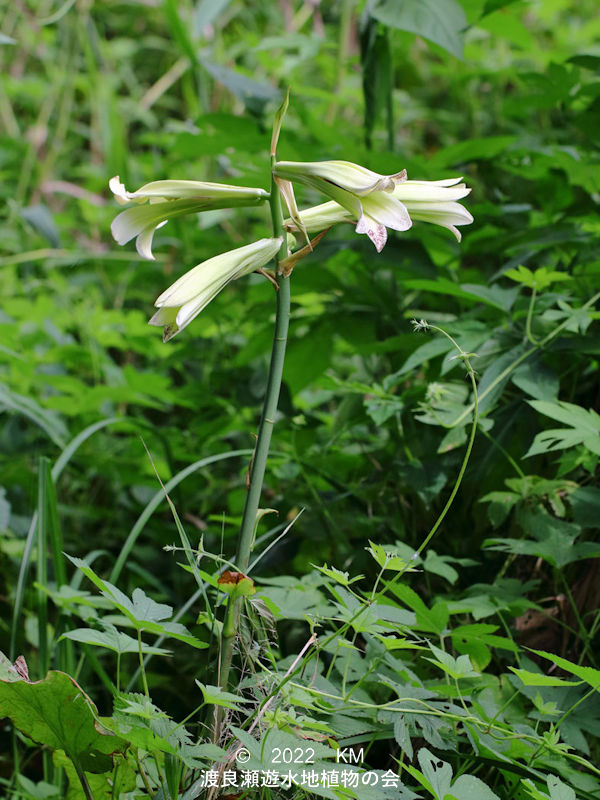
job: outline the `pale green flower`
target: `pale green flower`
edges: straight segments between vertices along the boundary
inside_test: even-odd
[[[269,195],[265,190],[259,188],[232,186],[221,184],[196,181],[178,180],[155,181],[142,186],[137,192],[128,192],[117,175],[108,182],[117,202],[122,205],[133,201],[136,205],[120,213],[114,220],[111,226],[112,235],[118,243],[123,245],[135,237],[137,251],[143,258],[154,259],[151,248],[154,232],[172,218],[191,213],[207,210],[259,204],[265,201]]]
[[[275,164],[274,173],[277,177],[311,186],[329,197],[347,211],[352,219],[357,221],[356,233],[366,233],[373,242],[379,253],[387,241],[387,228],[402,231],[409,229],[412,223],[406,207],[394,197],[395,189],[406,180],[406,170],[390,175],[381,175],[354,163],[342,161],[308,162],[292,162],[282,161]]]
[[[461,178],[436,181],[416,181],[408,180],[397,184],[393,189],[392,197],[402,204],[412,221],[423,221],[449,228],[460,242],[461,236],[457,226],[473,223],[473,216],[457,201],[468,195],[472,189],[466,187]],[[356,222],[358,217],[337,202],[328,202],[299,212],[300,221],[308,232],[320,231],[340,222]],[[295,219],[287,219],[284,224],[288,230],[300,230]]]
[[[216,256],[198,265],[185,274],[157,298],[155,306],[159,309],[150,320],[149,325],[164,326],[163,341],[168,341],[190,323],[205,307],[229,282],[263,267],[276,255],[282,245],[282,237],[278,238],[265,238],[253,243]]]

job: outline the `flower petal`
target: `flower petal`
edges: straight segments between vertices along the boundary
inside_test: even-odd
[[[353,214],[333,200],[328,202],[306,209],[300,212],[299,216],[302,223],[306,230],[311,232],[323,230],[335,224],[342,222],[353,222]],[[299,229],[294,219],[290,218],[284,221],[284,226],[289,230],[297,230]]]
[[[201,210],[202,206],[198,201],[190,200],[181,200],[177,201],[168,201],[142,206],[134,206],[123,211],[114,219],[111,225],[111,230],[114,238],[120,244],[124,244],[138,235],[149,226],[156,227],[161,223],[171,218]]]
[[[421,201],[442,202],[455,201],[463,198],[468,195],[472,190],[463,183],[457,185],[454,181],[452,186],[437,182],[407,181],[397,185],[392,195],[399,200],[406,203],[413,201]]]
[[[363,214],[359,219],[355,231],[358,233],[366,233],[374,244],[378,253],[381,252],[387,241],[387,230],[385,226],[367,215]]]
[[[334,160],[317,162],[289,162],[285,161],[277,162],[274,169],[275,174],[285,179],[308,183],[315,185],[314,180],[327,182],[356,195],[366,195],[374,191],[392,191],[397,183],[406,180],[406,170],[395,174],[384,176],[352,162]]]
[[[276,255],[281,246],[282,238],[266,238],[245,246],[218,255],[196,266],[181,277],[156,299],[155,305],[177,307],[181,306],[222,280],[226,282],[263,267]]]
[[[473,218],[469,211],[460,204],[455,202],[412,202],[406,204],[412,219],[445,225],[449,224],[456,225],[465,225],[473,223]]]
[[[116,176],[109,181],[109,186],[117,201],[122,204],[129,202],[144,202],[150,198],[167,199],[198,199],[202,200],[217,199],[228,199],[234,201],[234,204],[250,204],[254,202],[262,202],[268,198],[268,194],[264,189],[251,187],[243,187],[209,182],[182,180],[166,180],[150,182],[134,192],[128,192],[125,187],[119,180],[119,176]]]
[[[379,223],[398,231],[404,231],[409,229],[412,224],[407,208],[401,202],[391,195],[380,192],[375,192],[362,199],[363,210],[366,215],[374,219]]]
[[[164,325],[163,338],[165,342],[172,338],[191,322],[228,283],[247,273],[261,268],[280,250],[282,237],[269,239],[263,239],[254,243],[220,255],[198,265],[180,278],[175,283],[159,296],[155,304],[159,309],[150,320],[150,324],[158,326]]]

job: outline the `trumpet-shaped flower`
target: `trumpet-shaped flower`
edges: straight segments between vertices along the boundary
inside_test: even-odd
[[[468,195],[471,189],[461,182],[461,178],[436,181],[416,181],[408,180],[397,184],[393,189],[392,197],[402,204],[412,221],[423,221],[449,228],[460,242],[461,236],[457,226],[470,224],[473,220],[472,215],[457,201]],[[300,212],[299,217],[305,229],[310,232],[319,231],[339,222],[356,222],[358,217],[337,202],[331,201]],[[288,230],[298,230],[298,223],[293,219],[287,219],[284,224]]]
[[[290,162],[282,161],[275,164],[274,173],[277,177],[291,181],[296,181],[312,187],[323,193],[349,213],[351,218],[357,221],[356,233],[366,233],[373,242],[379,253],[387,242],[387,228],[402,231],[409,229],[412,224],[409,214],[404,206],[394,195],[397,187],[406,181],[406,170],[390,175],[381,175],[354,163],[343,161],[305,162]]]
[[[196,266],[180,278],[156,299],[155,306],[159,309],[149,321],[150,325],[163,326],[163,342],[172,338],[191,322],[205,307],[229,282],[263,267],[274,257],[281,247],[282,242],[281,238],[265,238],[253,243],[216,256]]]
[[[143,258],[152,259],[152,241],[154,232],[172,218],[191,213],[207,210],[259,204],[268,199],[268,193],[264,189],[185,180],[171,180],[155,181],[142,186],[137,192],[128,192],[117,175],[108,182],[117,202],[121,205],[133,202],[134,206],[120,213],[114,220],[111,226],[112,235],[118,243],[123,245],[135,237],[137,251]]]

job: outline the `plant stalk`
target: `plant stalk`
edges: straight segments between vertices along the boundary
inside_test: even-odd
[[[250,479],[237,547],[235,562],[238,569],[243,572],[247,569],[252,546],[266,466],[279,398],[289,323],[290,305],[290,277],[277,276],[278,284],[275,327],[267,385],[254,455],[250,467]],[[228,685],[235,637],[238,625],[241,597],[232,597],[228,602],[222,629],[219,674],[219,685],[226,690]],[[288,252],[283,220],[280,192],[273,177],[271,183],[270,206],[274,237],[283,237],[281,248],[276,258],[277,264],[288,256]],[[271,156],[271,165],[275,164],[275,156]]]

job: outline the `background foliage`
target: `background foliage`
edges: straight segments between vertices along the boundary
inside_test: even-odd
[[[2,305],[0,309],[0,639],[3,652],[26,656],[32,678],[41,679],[50,665],[70,671],[122,734],[112,688],[138,689],[135,629],[160,633],[161,619],[123,619],[61,552],[87,561],[128,596],[137,590],[178,612],[197,643],[212,644],[210,614],[220,601],[214,578],[233,551],[245,495],[246,472],[265,384],[274,310],[273,288],[256,274],[230,286],[169,346],[146,324],[155,297],[184,270],[219,252],[270,234],[267,210],[219,211],[172,221],[155,235],[155,262],[141,262],[133,247],[118,249],[111,238],[108,179],[118,173],[129,189],[166,176],[269,186],[268,148],[272,115],[287,85],[293,93],[278,151],[285,160],[348,159],[385,174],[406,167],[412,180],[463,176],[474,191],[466,203],[475,220],[459,246],[443,229],[421,224],[391,238],[380,256],[348,226],[336,227],[293,274],[291,335],[264,504],[278,511],[261,521],[255,546],[257,600],[247,613],[255,632],[246,652],[240,693],[254,702],[279,681],[316,626],[324,645],[309,695],[307,675],[281,688],[268,722],[282,737],[313,731],[340,742],[368,743],[371,768],[402,772],[401,797],[445,796],[430,775],[443,763],[502,797],[600,797],[598,662],[599,455],[597,286],[600,267],[598,204],[600,193],[600,27],[595,0],[355,2],[252,4],[238,2],[4,2],[0,52]],[[153,703],[181,721],[204,700],[194,681],[215,685],[213,646],[205,650],[170,641],[171,658],[153,657],[146,672]],[[386,595],[356,616],[382,568],[387,581],[411,559],[445,504],[461,465],[473,407],[463,362],[445,337],[411,331],[410,319],[423,318],[446,329],[469,354],[478,375],[480,416],[475,446],[459,495],[431,547]],[[2,774],[14,797],[42,797],[41,777],[53,774],[32,747],[16,762],[5,724]],[[165,484],[193,547],[200,545],[209,603],[201,597],[182,553],[163,550],[181,539],[155,473]],[[184,763],[183,788],[200,760],[214,756],[154,730],[163,767],[172,749]],[[112,652],[74,629],[108,632],[115,623],[135,638]],[[425,703],[435,710],[431,718],[413,712]],[[403,697],[402,713],[386,708]],[[123,793],[136,781],[122,776]],[[321,202],[307,190],[303,202]],[[76,449],[68,444],[87,429]]]

